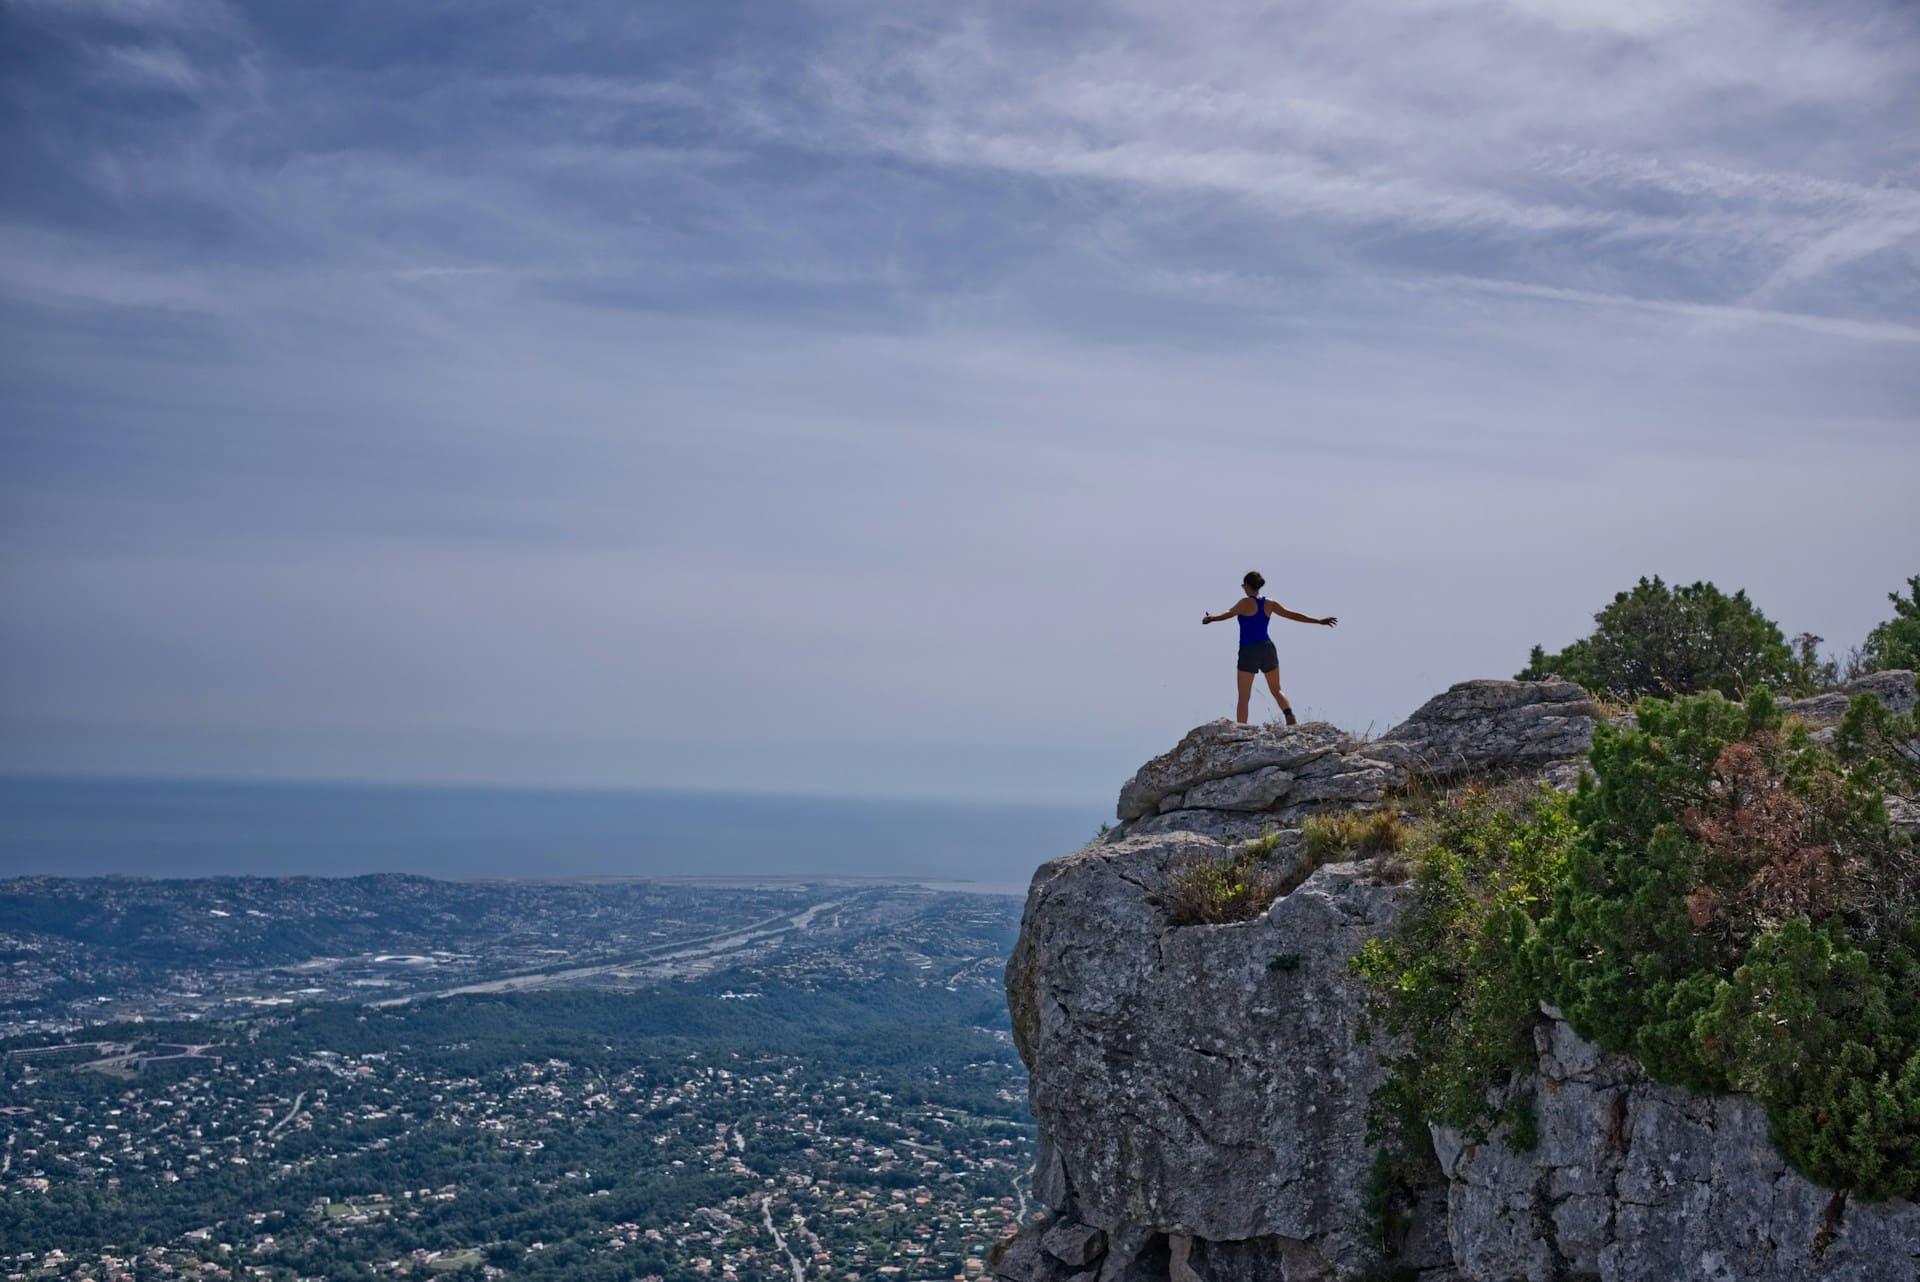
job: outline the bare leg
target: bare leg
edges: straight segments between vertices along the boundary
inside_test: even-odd
[[[1248,721],[1249,703],[1255,674],[1243,671],[1237,671],[1238,696],[1236,720],[1243,724]]]
[[[1280,709],[1288,725],[1297,724],[1289,700],[1280,687],[1278,668],[1268,671],[1264,674],[1270,691]]]

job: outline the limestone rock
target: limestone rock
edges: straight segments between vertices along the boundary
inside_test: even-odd
[[[1312,722],[1289,728],[1237,724],[1223,719],[1204,724],[1189,732],[1175,748],[1145,764],[1123,788],[1116,811],[1121,820],[1132,820],[1153,813],[1164,798],[1210,781],[1273,767],[1289,770],[1330,752],[1352,746],[1351,736],[1324,722]]]
[[[1332,806],[1378,806],[1413,778],[1448,779],[1499,772],[1555,773],[1569,779],[1590,745],[1597,709],[1581,687],[1561,681],[1533,682],[1483,680],[1464,682],[1435,697],[1379,740],[1364,744],[1323,721],[1287,728],[1212,721],[1189,732],[1175,748],[1145,764],[1123,788],[1116,808],[1125,833],[1197,831],[1229,841],[1257,835],[1262,825],[1230,816],[1274,814],[1284,827]]]
[[[1284,796],[1287,810],[1293,813],[1308,813],[1323,808],[1326,803],[1370,804],[1382,801],[1388,790],[1405,781],[1405,772],[1397,766],[1369,754],[1366,748],[1351,753],[1331,754],[1305,766],[1298,772],[1294,784]]]
[[[994,1277],[1009,1282],[1063,1282],[1069,1271],[1044,1250],[1044,1237],[1052,1222],[1043,1218],[1030,1224],[1013,1238],[1001,1244],[992,1254],[988,1263]]]
[[[1063,1164],[1057,1151],[1043,1135],[1036,1148],[1036,1159],[1031,1181],[1031,1188],[1035,1201],[1048,1210],[1056,1213],[1066,1210],[1069,1193]]]
[[[1358,864],[1327,866],[1254,920],[1218,926],[1172,926],[1162,905],[1183,862],[1226,854],[1219,844],[1179,832],[1093,847],[1047,865],[1036,878],[1008,975],[1017,1044],[1030,1070],[1030,1104],[1064,1169],[1073,1213],[1084,1223],[1111,1231],[1135,1225],[1218,1244],[1282,1238],[1286,1254],[1339,1271],[1360,1270],[1372,1260],[1365,1200],[1371,1156],[1366,1140],[1366,1110],[1381,1073],[1377,1048],[1361,1041],[1364,1000],[1347,962],[1362,941],[1390,925],[1401,890],[1370,884]]]
[[[1042,1237],[1042,1246],[1048,1254],[1065,1264],[1078,1267],[1087,1265],[1104,1252],[1105,1235],[1101,1230],[1073,1221],[1063,1221],[1048,1229]]]
[[[1459,683],[1429,701],[1370,748],[1370,755],[1424,777],[1444,779],[1522,768],[1538,768],[1586,754],[1599,710],[1582,687],[1565,681],[1534,682],[1478,680]]]
[[[1367,1001],[1348,963],[1364,941],[1390,929],[1412,888],[1378,883],[1366,863],[1325,866],[1250,921],[1175,927],[1168,914],[1183,867],[1269,831],[1278,835],[1269,859],[1284,869],[1300,866],[1303,816],[1331,808],[1385,806],[1409,780],[1531,775],[1566,788],[1580,775],[1599,711],[1581,688],[1562,682],[1471,681],[1452,687],[1376,742],[1362,743],[1322,723],[1286,730],[1209,722],[1141,769],[1121,792],[1117,830],[1037,870],[1006,975],[1009,1006],[1041,1137],[1032,1190],[1047,1212],[996,1256],[994,1275],[1006,1282],[1347,1282],[1378,1269],[1376,1224],[1365,1203],[1372,1163],[1365,1122],[1386,1047],[1362,1038]],[[1763,1110],[1747,1097],[1701,1097],[1649,1081],[1634,1062],[1602,1053],[1548,1009],[1539,1024],[1534,1081],[1538,1143],[1531,1151],[1436,1131],[1433,1144],[1444,1178],[1420,1195],[1392,1269],[1425,1282],[1688,1282],[1695,1278],[1735,1282],[1920,1282],[1920,1206],[1848,1204],[1791,1171],[1770,1144]],[[1828,732],[1846,707],[1845,692],[1787,706]],[[1911,675],[1879,674],[1854,687],[1910,708]],[[1920,803],[1891,798],[1895,822],[1920,829]]]
[[[1276,831],[1287,831],[1280,825],[1291,822],[1286,816],[1277,814],[1205,809],[1177,809],[1128,824],[1121,836],[1135,836],[1183,832],[1197,834],[1229,845],[1262,837]]]
[[[1682,1278],[1772,1282],[1817,1278],[1865,1282],[1911,1282],[1920,1275],[1920,1207],[1908,1201],[1852,1205],[1790,1170],[1769,1142],[1765,1112],[1745,1096],[1702,1097],[1650,1081],[1631,1059],[1602,1054],[1558,1018],[1547,1018],[1537,1034],[1536,1147],[1527,1153],[1510,1150],[1498,1135],[1478,1144],[1436,1134],[1436,1149],[1449,1180],[1449,1235],[1460,1274],[1473,1279],[1593,1277],[1605,1282],[1668,1282]]]
[[[1292,774],[1278,766],[1266,766],[1251,772],[1203,782],[1188,790],[1182,798],[1181,808],[1198,808],[1237,811],[1266,811],[1281,797],[1286,795],[1294,780]]]

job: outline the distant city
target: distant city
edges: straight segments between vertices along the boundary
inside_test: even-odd
[[[1014,897],[845,880],[463,882],[390,876],[181,880],[23,878],[0,884],[0,1020],[0,1274],[10,1278],[582,1278],[587,1279],[970,1278],[1026,1214],[1033,1134],[999,985],[1022,903]]]

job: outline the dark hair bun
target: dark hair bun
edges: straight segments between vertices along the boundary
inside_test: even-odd
[[[1263,587],[1265,582],[1264,577],[1257,571],[1249,571],[1243,579],[1243,584],[1251,587],[1256,591]]]

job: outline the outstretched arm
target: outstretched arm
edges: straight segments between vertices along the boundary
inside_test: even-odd
[[[1327,616],[1322,618],[1305,615],[1288,609],[1270,600],[1268,604],[1271,614],[1294,621],[1330,627],[1336,626],[1338,621],[1336,616]]]
[[[1203,625],[1226,620],[1233,617],[1250,613],[1250,603],[1244,600],[1235,606],[1218,614],[1203,615]]]

